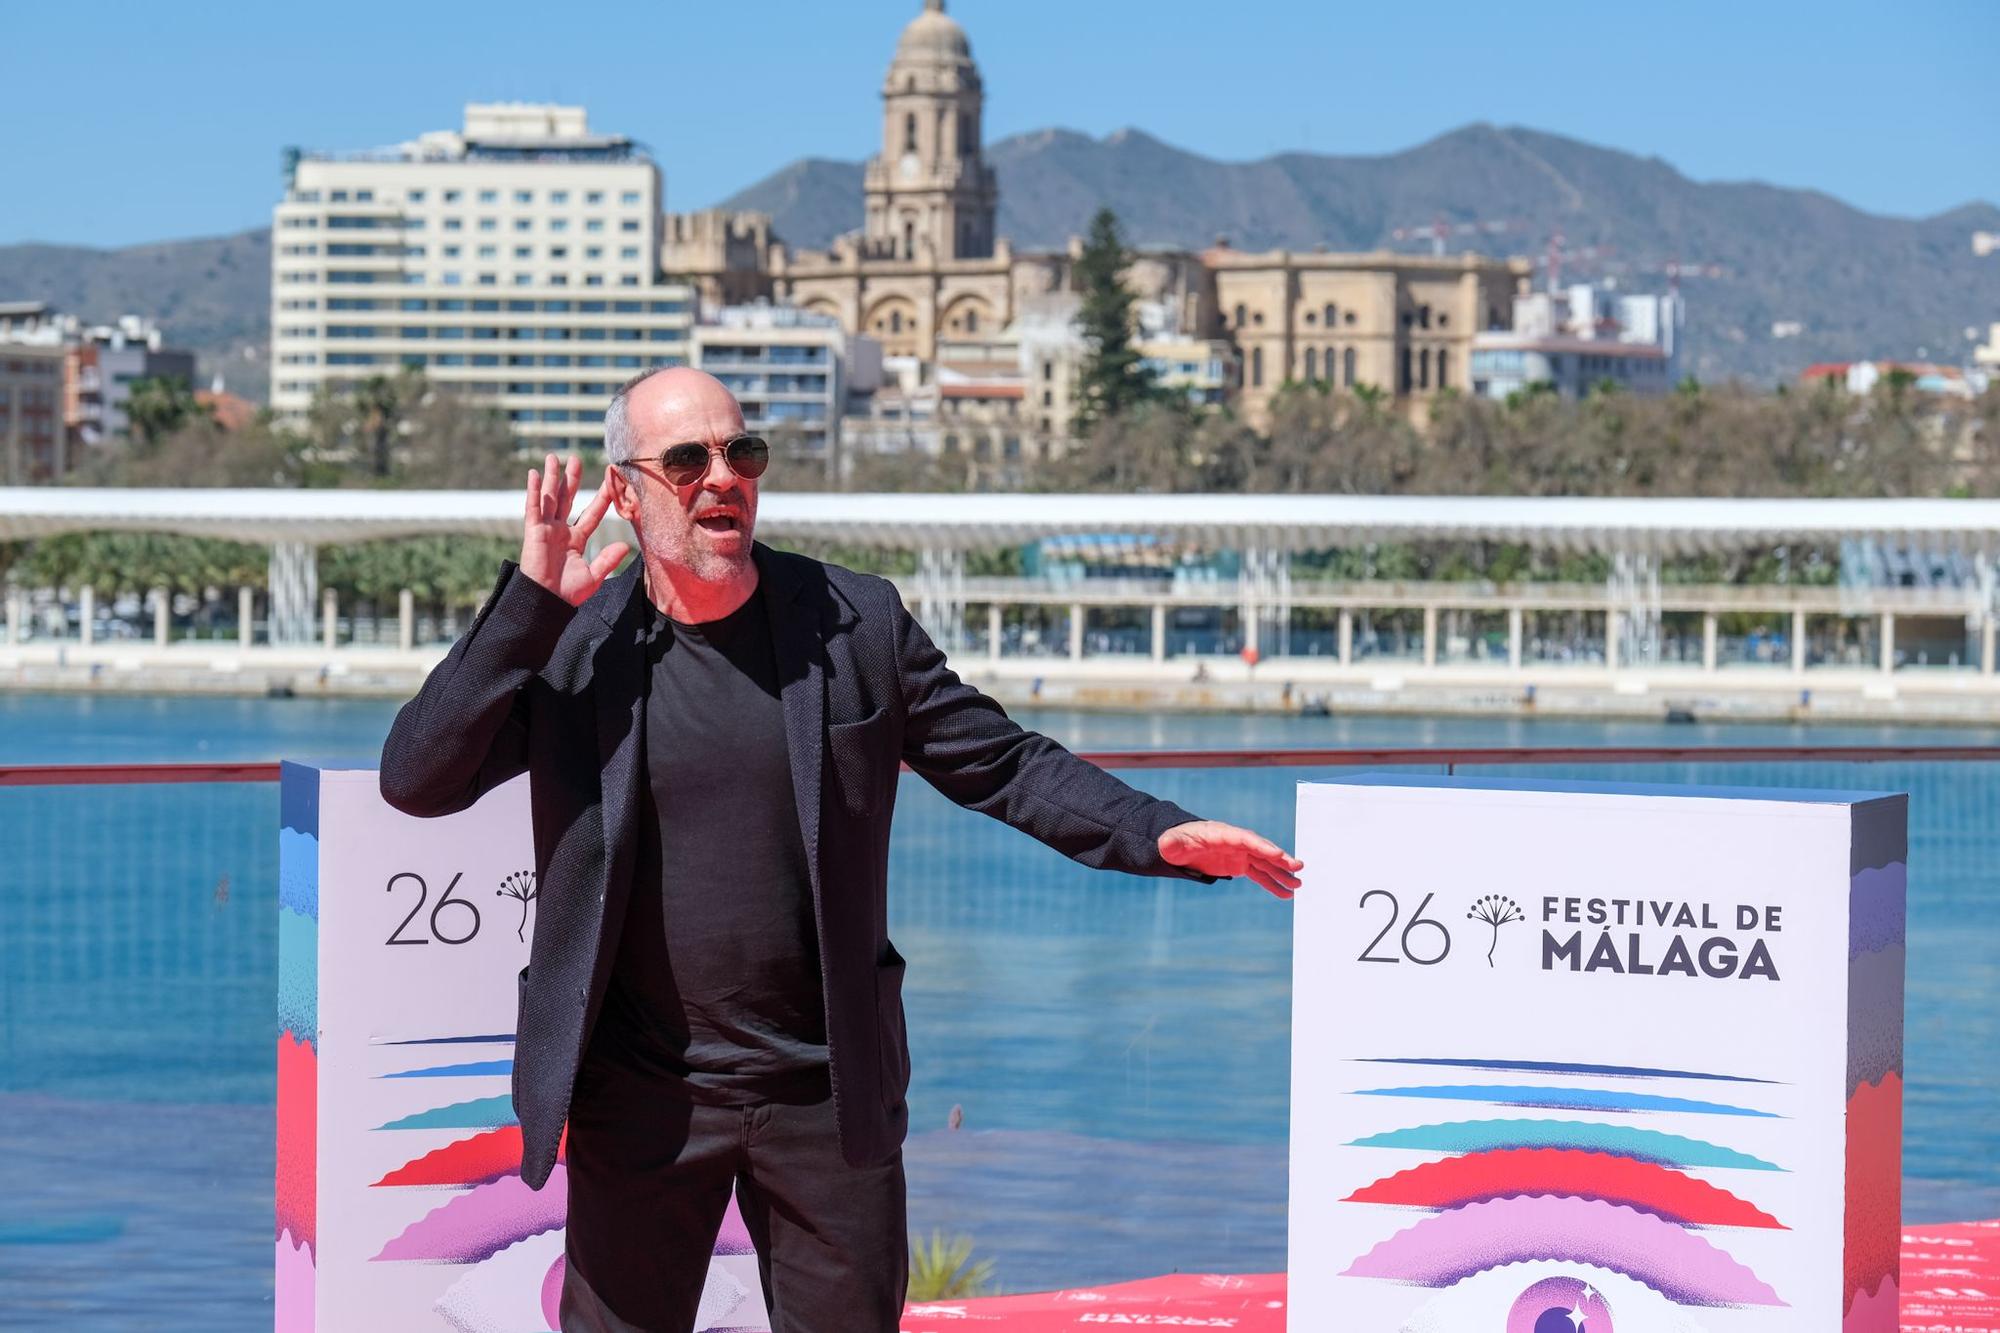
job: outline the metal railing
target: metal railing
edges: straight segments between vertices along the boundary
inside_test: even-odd
[[[1197,769],[1410,766],[1440,766],[1449,774],[1464,766],[1565,764],[1736,763],[2000,762],[2000,746],[1784,745],[1690,745],[1686,746],[1566,746],[1258,748],[1215,750],[1148,749],[1078,752],[1081,757],[1106,769]],[[51,765],[0,765],[0,787],[277,781],[282,765],[274,762]]]

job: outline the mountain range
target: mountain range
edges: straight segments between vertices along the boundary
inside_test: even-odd
[[[1447,250],[1526,255],[1545,262],[1558,232],[1563,277],[1608,277],[1627,290],[1661,290],[1675,268],[1687,306],[1684,367],[1704,380],[1780,381],[1815,361],[1884,358],[1964,361],[1968,332],[2000,319],[2000,257],[1973,254],[1974,231],[2000,232],[2000,208],[1980,202],[1921,220],[1869,214],[1820,192],[1760,184],[1693,181],[1663,161],[1526,128],[1464,127],[1402,152],[1372,156],[1289,153],[1237,164],[1202,157],[1132,129],[1097,139],[1060,128],[1012,136],[986,148],[1000,180],[1000,231],[1022,249],[1057,248],[1082,231],[1099,205],[1114,209],[1130,244],[1201,249],[1223,238],[1239,250],[1331,248],[1429,253],[1433,226],[1443,225]],[[40,298],[95,320],[130,311],[152,314],[240,391],[260,396],[268,317],[269,235],[259,232],[106,251],[39,245],[0,246],[0,299]],[[862,222],[862,163],[802,158],[732,196],[719,206],[769,212],[778,235],[794,246],[819,247]]]

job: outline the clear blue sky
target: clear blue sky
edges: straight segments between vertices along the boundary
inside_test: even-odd
[[[952,0],[988,82],[988,139],[1055,125],[1101,134],[1131,125],[1208,156],[1241,161],[1291,149],[1366,154],[1403,148],[1474,120],[1524,125],[1661,157],[1698,180],[1755,180],[1820,189],[1871,211],[1924,216],[1976,199],[2000,201],[2000,7],[1991,0],[1909,0],[1898,7],[1844,0],[1692,0],[1678,4],[1305,0]],[[767,0],[766,4],[359,0],[333,7],[225,0],[180,6],[113,0],[87,10],[0,0],[10,126],[0,138],[0,243],[31,240],[110,246],[267,226],[284,145],[359,149],[458,125],[465,100],[560,100],[587,104],[595,128],[632,134],[652,146],[666,173],[669,208],[706,206],[801,155],[860,160],[879,137],[876,93],[897,34],[920,0]]]

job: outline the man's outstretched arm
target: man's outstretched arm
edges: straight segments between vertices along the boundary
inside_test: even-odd
[[[906,710],[903,757],[909,766],[954,802],[1004,821],[1087,866],[1150,875],[1177,875],[1207,880],[1244,874],[1279,897],[1290,898],[1302,864],[1260,834],[1218,822],[1202,820],[1178,806],[1135,789],[1047,737],[1017,726],[994,700],[960,680],[930,638],[898,600],[895,607],[897,658]]]
[[[629,548],[616,542],[590,560],[584,546],[609,504],[610,488],[604,485],[573,527],[567,519],[579,486],[581,462],[573,456],[563,469],[551,453],[545,470],[529,470],[525,500],[523,556],[518,566],[508,561],[473,625],[399,712],[384,745],[378,781],[385,801],[405,813],[429,818],[469,808],[487,791],[524,771],[527,761],[527,685],[545,665],[578,606],[592,594]]]

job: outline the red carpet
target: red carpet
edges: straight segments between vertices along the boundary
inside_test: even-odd
[[[1100,1288],[912,1305],[901,1320],[902,1333],[960,1333],[976,1329],[999,1333],[1039,1333],[1104,1327],[1233,1329],[1241,1333],[1285,1333],[1285,1275],[1178,1275]],[[1901,1323],[1904,1333],[2000,1333],[2000,1220],[1906,1228],[1902,1238]]]

